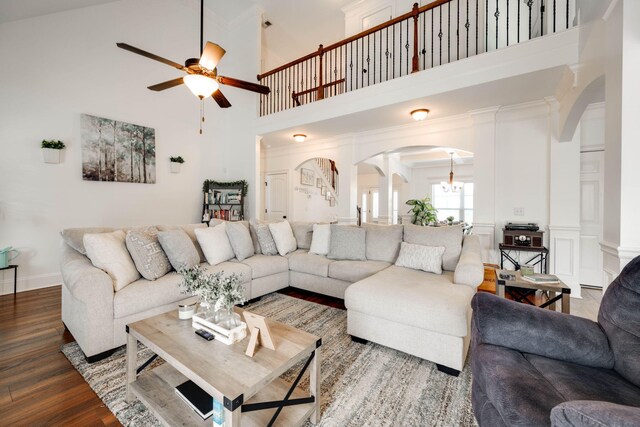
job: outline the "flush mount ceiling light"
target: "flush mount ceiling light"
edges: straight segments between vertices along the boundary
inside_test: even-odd
[[[296,142],[301,143],[305,141],[307,136],[304,134],[294,134],[293,137]]]
[[[430,111],[431,110],[425,109],[418,109],[411,111],[411,115],[414,120],[418,121],[422,121],[426,119]]]
[[[442,190],[445,192],[450,192],[454,193],[460,191],[464,184],[461,182],[454,181],[453,164],[453,158],[454,152],[452,151],[448,154],[450,154],[450,169],[449,180],[448,182],[444,181],[441,182]]]

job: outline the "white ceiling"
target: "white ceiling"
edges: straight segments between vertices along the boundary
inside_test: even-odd
[[[206,0],[207,7],[221,15],[227,20],[231,20],[256,5],[264,10],[263,20],[268,20],[273,24],[263,31],[263,44],[277,56],[283,64],[316,50],[319,44],[328,44],[344,39],[345,29],[344,15],[341,10],[346,5],[355,0],[237,0],[233,1],[225,0]]]
[[[66,11],[79,8],[112,2],[118,0],[0,0],[0,23],[13,21]]]

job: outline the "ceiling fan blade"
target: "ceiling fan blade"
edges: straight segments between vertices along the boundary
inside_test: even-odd
[[[229,77],[222,76],[218,76],[217,79],[219,83],[259,93],[264,94],[270,93],[269,87],[255,83],[248,82],[241,80]]]
[[[183,77],[179,77],[179,78],[174,79],[157,84],[150,86],[148,86],[148,89],[155,91],[160,91],[174,87],[183,84]]]
[[[140,49],[125,43],[115,43],[118,47],[131,52],[138,54],[165,64],[173,67],[180,70],[187,72],[187,68],[182,65],[172,61]]]
[[[227,108],[232,107],[230,103],[227,99],[221,92],[218,88],[212,95],[212,97],[221,108]]]
[[[204,48],[203,53],[199,61],[200,66],[209,70],[214,70],[219,62],[226,52],[222,47],[214,43],[208,41]]]

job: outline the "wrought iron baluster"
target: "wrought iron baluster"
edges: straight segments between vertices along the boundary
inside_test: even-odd
[[[495,35],[495,45],[496,51],[499,47],[499,34],[498,36],[499,28],[499,18],[500,14],[499,9],[499,1],[496,1],[496,10],[494,14],[496,20],[495,27],[496,34]]]
[[[386,30],[386,35],[385,39],[386,44],[385,57],[385,69],[386,67],[385,76],[385,81],[389,80],[389,57],[390,53],[389,48],[389,27],[387,27]]]
[[[517,2],[517,43],[520,43],[520,38],[521,10],[521,1],[519,0]]]
[[[476,18],[475,23],[475,42],[476,40],[475,47],[475,54],[477,55],[479,52],[479,0],[476,0],[475,17]]]
[[[466,0],[466,21],[465,25],[466,31],[466,57],[469,57],[469,30],[470,26],[469,15],[469,0]]]
[[[567,0],[566,3],[566,29],[569,29],[569,20],[570,4],[570,0]]]
[[[370,77],[371,73],[369,72],[370,70],[370,38],[368,34],[367,36],[367,48],[366,69],[362,71],[367,74],[367,86],[371,85],[370,84]],[[364,38],[363,40],[363,46],[364,44]]]
[[[460,30],[459,32],[460,26],[460,0],[457,0],[456,8],[457,14],[457,21],[456,19],[457,24],[456,31],[457,51],[457,58],[459,61],[460,57]]]
[[[361,87],[364,87],[364,71],[365,67],[364,50],[364,38],[360,38],[361,44],[361,68],[360,72],[361,80]]]
[[[435,65],[434,58],[434,16],[435,12],[433,8],[430,12],[431,12],[431,65],[432,69]]]
[[[376,63],[376,51],[375,46],[376,48],[376,33],[373,33],[373,45],[374,43],[373,50],[373,73],[372,71],[374,86],[376,83],[375,79]]]
[[[426,48],[427,44],[426,33],[426,12],[421,14],[423,30],[422,48],[421,52],[423,56],[423,70],[427,70],[426,63]]]
[[[532,37],[532,10],[533,0],[527,0],[527,5],[529,9],[529,33],[528,31],[529,37],[529,41]]]
[[[556,0],[553,0],[553,31],[555,34],[556,30]]]
[[[507,0],[506,3],[506,46],[509,46],[509,0]]]
[[[406,43],[404,47],[405,47],[406,51],[406,74],[409,74],[408,67],[409,69],[409,50],[410,46],[409,41],[409,31],[410,21],[406,19]]]
[[[488,15],[489,17],[488,9],[489,7],[488,0],[486,0],[485,3],[485,52],[489,52],[488,45],[488,36],[489,20]]]
[[[438,36],[439,38],[439,65],[442,65],[442,39],[443,35],[442,28],[442,6],[439,6],[439,28],[440,28]]]
[[[401,69],[402,61],[402,21],[400,21],[399,24],[399,76],[402,76],[402,67]]]
[[[448,9],[447,14],[447,25],[448,23],[447,32],[447,49],[448,57],[447,55],[448,63],[452,62],[451,61],[451,35],[450,37],[451,31],[451,2],[450,0],[447,4]]]
[[[349,43],[350,49],[350,62],[349,66],[350,70],[350,91],[354,90],[353,89],[353,43]]]
[[[396,78],[395,77],[395,57],[394,59],[393,54],[395,51],[395,38],[396,40],[395,33],[396,33],[395,28],[395,24],[392,28],[392,39],[393,37],[392,44],[391,58],[392,60],[392,79]]]

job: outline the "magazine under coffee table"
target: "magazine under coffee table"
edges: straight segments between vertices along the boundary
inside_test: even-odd
[[[246,356],[245,352],[249,338],[231,345],[226,345],[216,340],[206,341],[195,334],[190,320],[178,320],[177,309],[169,312],[127,325],[127,390],[126,399],[129,403],[136,397],[166,426],[182,425],[211,426],[212,420],[204,420],[191,409],[174,391],[175,387],[189,379],[224,405],[225,426],[302,425],[308,418],[316,425],[320,418],[320,338],[282,323],[266,319],[277,349],[258,348],[253,358]],[[151,370],[145,370],[147,363],[138,368],[136,361],[138,340],[167,362]],[[303,368],[292,385],[278,377],[300,362],[304,362]],[[310,374],[310,395],[296,386],[308,367]],[[236,308],[236,312],[242,313],[242,309]]]

